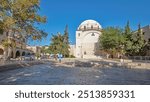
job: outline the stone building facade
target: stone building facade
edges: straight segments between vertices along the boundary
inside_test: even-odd
[[[5,54],[5,57],[16,58],[22,56],[28,55],[33,53],[32,51],[26,48],[26,39],[23,35],[22,33],[22,35],[19,33],[15,31],[16,32],[10,31],[9,32],[9,33],[4,32],[3,34],[0,34],[0,58],[3,58]],[[15,46],[14,47],[6,48],[2,45],[2,42],[5,40],[8,39],[8,41],[13,42]]]
[[[101,26],[97,21],[91,20],[87,20],[83,22],[79,25],[79,26],[76,32],[76,41],[75,56],[77,58],[96,58],[95,52],[99,49],[98,41],[99,37],[101,34],[102,27]]]
[[[41,55],[42,53],[42,47],[38,46],[27,46],[26,48],[32,51],[33,51],[34,54],[38,54]]]
[[[71,55],[75,56],[75,53],[76,49],[75,51],[76,47],[75,45],[70,45],[70,50],[69,48],[70,54]]]
[[[147,42],[149,43],[149,47],[147,51],[147,56],[150,56],[150,25],[148,25],[146,26],[141,28],[143,34],[146,41]]]
[[[150,25],[148,25],[146,26],[141,28],[143,34],[146,41],[149,42],[150,42]]]

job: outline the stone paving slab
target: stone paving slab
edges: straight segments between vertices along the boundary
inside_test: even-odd
[[[81,59],[63,59],[61,63],[57,63],[59,62],[55,60],[48,60],[32,61],[20,61],[16,62],[12,63],[14,62],[9,63],[11,64],[7,63],[3,65],[0,65],[0,72],[19,68],[29,67],[33,65],[44,64],[52,62],[52,64],[54,64],[58,66],[71,67],[86,67],[101,68],[105,67],[105,68],[109,67],[112,68],[110,67],[124,68],[128,68],[132,69],[130,68],[141,69],[150,69],[150,63],[146,63],[140,62],[142,63],[136,62],[122,63],[118,61],[110,60],[102,59],[104,60],[91,60],[85,59],[87,60]]]
[[[24,68],[23,68],[1,72],[0,73],[0,85],[150,85],[150,70],[146,69],[137,69],[119,68],[114,67],[110,68],[104,68],[106,67],[101,68],[81,67],[71,67],[61,66],[64,64],[58,63],[52,63],[44,61],[44,64],[36,65]]]
[[[26,62],[21,62],[15,63],[17,62],[14,63],[2,65],[0,65],[0,72],[10,70],[21,68],[33,66],[34,65],[43,64],[43,61],[30,61]]]

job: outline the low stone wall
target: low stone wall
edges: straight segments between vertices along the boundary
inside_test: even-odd
[[[90,60],[85,60],[81,59],[83,60],[80,59],[76,60],[78,59],[66,60],[66,59],[62,61],[62,64],[65,64],[69,66],[76,67],[86,67],[101,68],[109,68],[113,67],[120,68],[129,68],[144,69],[150,69],[150,63],[138,62],[132,62],[132,60],[127,60],[121,61],[117,60],[119,61],[109,60],[96,60],[98,61],[94,60],[96,61],[92,60],[94,61]]]
[[[141,63],[137,62],[139,63],[135,62],[133,63],[127,63],[128,68],[133,68],[144,69],[142,68],[146,69],[150,69],[150,63]]]

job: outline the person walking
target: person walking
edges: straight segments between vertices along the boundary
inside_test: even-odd
[[[62,55],[62,54],[59,53],[58,56],[59,62],[60,64],[63,56]]]

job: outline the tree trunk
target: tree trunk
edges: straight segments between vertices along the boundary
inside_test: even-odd
[[[4,48],[4,53],[3,60],[6,61],[7,59],[8,52],[7,48]]]
[[[8,53],[7,60],[10,60],[11,56],[12,49],[10,48],[12,47],[8,47]]]

